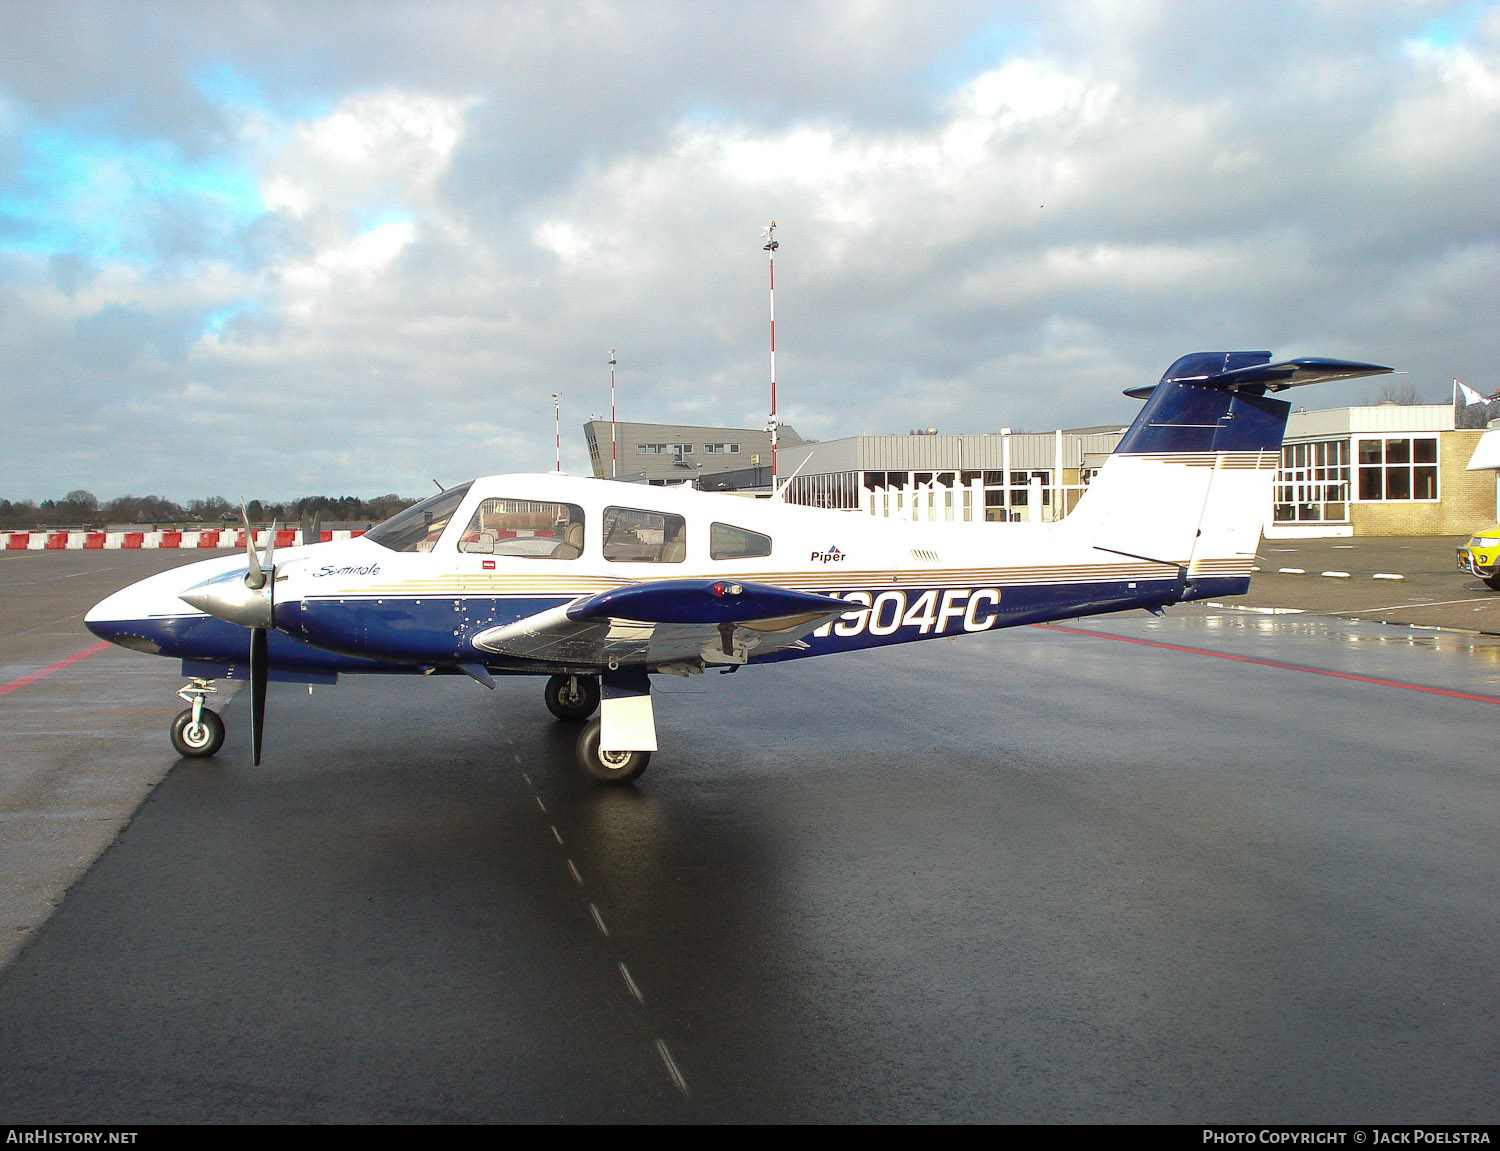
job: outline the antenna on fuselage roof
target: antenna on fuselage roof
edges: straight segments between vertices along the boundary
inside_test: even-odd
[[[435,484],[440,492],[446,491],[446,488],[435,478],[431,481]]]
[[[785,491],[790,483],[810,461],[815,453],[810,451],[801,463],[788,478],[779,485],[775,485],[775,480],[773,474],[773,492],[770,498],[774,501],[785,502]]]

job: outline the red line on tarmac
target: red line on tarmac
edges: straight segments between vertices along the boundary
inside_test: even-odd
[[[102,641],[92,646],[73,654],[35,672],[0,686],[0,697],[5,695],[108,648],[112,645],[107,641]]]
[[[1448,697],[1500,705],[1500,698],[1491,696],[1423,686],[1275,661],[1128,637],[1095,632],[1049,624],[1038,624],[1039,627],[1085,637],[1114,640],[1162,649],[1315,674],[1379,686],[1385,686]]]

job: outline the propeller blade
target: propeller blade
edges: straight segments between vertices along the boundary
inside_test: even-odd
[[[273,519],[263,566],[266,570],[274,572],[274,552],[277,533],[280,521]]]
[[[242,498],[241,504],[242,516],[245,532],[245,541],[248,559],[248,569],[245,579],[246,586],[252,589],[259,589],[265,585],[266,579],[255,549],[253,534],[248,517],[247,508]]]
[[[266,629],[258,627],[251,630],[250,662],[252,743],[253,761],[255,766],[260,766],[268,670],[268,641]]]

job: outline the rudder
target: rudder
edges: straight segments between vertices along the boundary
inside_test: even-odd
[[[1312,357],[1272,364],[1270,351],[1192,353],[1177,360],[1155,386],[1127,390],[1126,394],[1147,401],[1067,522],[1094,549],[1177,565],[1185,579],[1183,600],[1245,592],[1262,527],[1268,516],[1272,486],[1291,404],[1265,394],[1321,381],[1387,373],[1390,367]]]

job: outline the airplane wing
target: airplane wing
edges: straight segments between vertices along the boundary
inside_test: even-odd
[[[848,609],[849,605],[840,599],[756,583],[706,579],[680,579],[637,583],[573,601],[477,634],[472,641],[478,650],[499,655],[574,665],[659,667],[676,663],[732,665],[796,644],[804,636]]]

